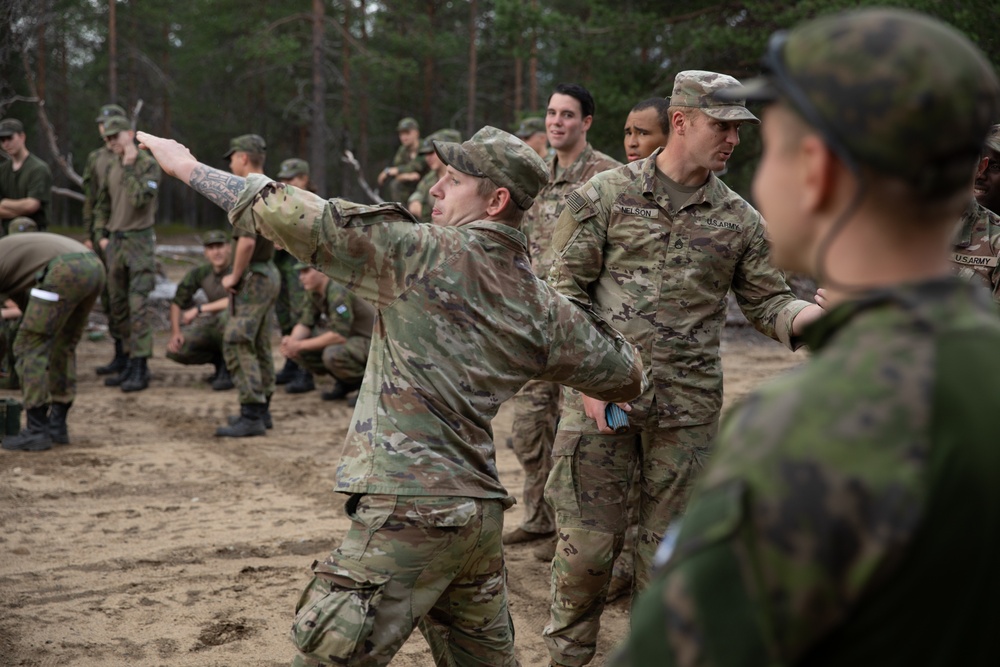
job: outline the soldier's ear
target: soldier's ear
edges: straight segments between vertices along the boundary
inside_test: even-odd
[[[498,216],[506,209],[508,205],[513,205],[513,203],[510,192],[506,187],[498,187],[490,197],[487,202],[486,213],[488,217],[494,217]]]

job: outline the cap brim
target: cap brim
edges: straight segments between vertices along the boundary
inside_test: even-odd
[[[300,172],[279,172],[276,178],[281,179],[289,179],[299,175]]]
[[[1000,152],[1000,140],[988,140],[985,145],[989,148],[995,151]]]
[[[714,99],[725,102],[731,102],[743,100],[747,102],[774,102],[783,96],[769,77],[757,77],[735,87],[727,88],[717,91],[713,95]]]
[[[0,138],[5,138],[13,135],[15,133],[12,131],[8,132],[0,132]]]
[[[224,159],[228,159],[232,156],[231,155],[238,151],[235,149],[230,149],[221,157]]]
[[[725,106],[701,108],[700,110],[708,116],[718,120],[727,121],[739,121],[748,122],[754,124],[759,124],[760,120],[744,106],[737,105]]]
[[[476,177],[483,178],[487,177],[485,173],[478,169],[469,155],[459,143],[449,142],[443,142],[436,140],[432,142],[435,152],[445,165],[448,165],[461,172]]]

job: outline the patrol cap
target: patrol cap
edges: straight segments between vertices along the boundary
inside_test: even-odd
[[[538,117],[530,117],[522,120],[514,135],[521,139],[526,139],[537,133],[545,133],[546,131],[544,118]]]
[[[882,8],[842,12],[803,23],[789,32],[774,33],[762,62],[763,75],[742,87],[717,94],[720,99],[737,97],[766,102],[784,100],[821,134],[830,148],[856,172],[858,163],[900,178],[925,195],[947,195],[968,184],[991,124],[1000,111],[1000,82],[990,63],[966,37],[947,24],[913,11]]]
[[[101,107],[98,115],[95,120],[95,122],[105,122],[109,117],[118,116],[126,117],[127,115],[123,107],[116,104],[109,104]]]
[[[12,135],[15,133],[24,133],[23,124],[19,120],[12,118],[6,118],[0,122],[0,137],[7,137]]]
[[[260,135],[254,134],[244,134],[231,139],[229,149],[222,157],[227,160],[232,154],[239,151],[257,154],[266,154],[266,142]]]
[[[19,216],[12,219],[9,224],[8,231],[9,234],[28,232],[37,232],[38,230],[37,223],[31,218],[24,216]]]
[[[303,159],[295,158],[291,158],[283,161],[280,166],[279,172],[277,176],[278,179],[289,179],[299,175],[309,176],[310,170],[309,163]]]
[[[456,143],[461,142],[461,133],[457,130],[448,128],[436,131],[421,141],[420,147],[418,149],[418,154],[423,155],[429,154],[434,152],[433,141],[451,142]]]
[[[202,235],[201,238],[202,244],[205,246],[220,244],[228,244],[231,240],[228,234],[220,230],[211,230]]]
[[[297,272],[303,270],[312,268],[310,264],[302,262],[298,262],[293,265],[293,270]]]
[[[714,96],[717,91],[740,87],[740,82],[731,76],[714,72],[698,70],[686,70],[678,73],[675,77],[673,90],[669,100],[670,106],[697,108],[710,117],[718,120],[729,121],[744,121],[756,124],[760,123],[759,119],[746,108],[744,99],[730,97],[724,101]]]
[[[123,131],[129,130],[133,129],[130,122],[125,116],[113,116],[106,119],[103,124],[102,134],[105,138],[113,136]]]
[[[985,142],[987,147],[999,152],[1000,152],[1000,123],[992,126]]]
[[[419,125],[415,119],[411,117],[405,117],[399,121],[397,125],[396,130],[398,132],[415,129],[419,130]]]
[[[433,141],[435,151],[444,163],[459,171],[473,176],[489,178],[497,186],[507,188],[518,207],[525,210],[532,206],[534,197],[548,180],[548,173],[545,164],[533,149],[512,134],[491,126],[485,126],[473,135],[471,139],[461,144],[451,142]]]

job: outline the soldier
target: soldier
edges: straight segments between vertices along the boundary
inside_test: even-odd
[[[669,100],[662,98],[649,98],[638,103],[632,108],[627,117],[624,129],[624,145],[628,163],[648,157],[658,148],[666,145],[670,126],[669,112]]]
[[[116,157],[109,144],[109,139],[104,136],[104,122],[111,117],[126,117],[126,111],[115,103],[102,106],[95,120],[102,142],[102,146],[94,150],[88,155],[84,170],[82,187],[85,199],[82,213],[86,236],[83,242],[85,246],[95,251],[107,267],[107,259],[100,243],[107,221],[109,210],[105,200],[107,193],[106,184],[111,165]],[[128,357],[125,352],[122,340],[117,332],[111,332],[115,347],[114,359],[107,364],[96,368],[97,375],[120,375],[127,365]],[[108,285],[106,281],[100,300],[103,312],[110,317],[110,298],[107,291]]]
[[[21,387],[16,367],[16,359],[13,349],[13,344],[20,325],[23,312],[14,300],[8,298],[0,302],[0,322],[0,388],[7,389],[20,389]],[[24,232],[37,232],[37,225],[31,218],[23,217],[11,219],[8,230],[11,235]]]
[[[321,393],[322,400],[340,400],[360,387],[365,371],[371,339],[375,313],[371,305],[356,296],[325,274],[300,261],[295,265],[302,286],[310,298],[291,334],[282,338],[280,351],[288,357],[298,359],[308,374],[309,384],[313,385],[313,374],[330,375],[335,380],[332,389]],[[353,408],[356,398],[348,403]]]
[[[66,419],[76,393],[75,351],[87,321],[89,313],[104,283],[106,271],[97,256],[80,243],[60,235],[39,232],[11,235],[0,239],[0,304],[9,297],[16,302],[24,316],[13,345],[22,386],[22,398],[27,414],[27,426],[16,436],[5,438],[1,447],[8,450],[39,451],[51,448],[53,443],[69,444]]]
[[[974,530],[961,516],[991,527],[1000,519],[1000,463],[996,448],[997,377],[1000,372],[1000,324],[984,290],[948,275],[948,249],[956,218],[967,204],[970,180],[989,124],[1000,110],[1000,83],[989,61],[959,32],[927,16],[897,9],[869,9],[826,16],[773,36],[764,59],[765,77],[727,94],[771,103],[763,113],[763,155],[754,183],[754,195],[766,217],[775,265],[810,274],[825,286],[829,314],[804,333],[814,354],[806,366],[750,395],[727,415],[713,457],[689,505],[667,565],[633,609],[632,632],[617,665],[994,665],[1000,543],[994,529]]]
[[[0,224],[1,222],[0,237],[7,233],[10,220],[20,216],[30,217],[36,224],[39,231],[46,231],[51,197],[52,173],[47,164],[26,149],[26,135],[21,121],[13,118],[7,118],[0,121],[0,148],[7,157],[0,156]]]
[[[230,294],[222,285],[222,279],[232,271],[232,252],[231,241],[226,233],[217,230],[207,232],[203,237],[204,255],[207,262],[189,270],[179,283],[170,307],[171,335],[167,345],[167,359],[186,365],[212,363],[215,370],[209,381],[213,390],[219,391],[232,389],[234,385],[223,356],[223,338]],[[207,303],[195,303],[195,295],[200,289],[205,295]]]
[[[280,287],[275,309],[280,332],[283,337],[289,335],[301,316],[307,298],[298,278],[298,273],[294,268],[297,263],[296,259],[283,249],[275,248],[274,262],[279,272]],[[302,159],[292,158],[281,162],[277,180],[316,193],[310,178],[309,163]],[[305,387],[312,382],[311,375],[297,364],[294,359],[286,358],[285,364],[275,377],[275,385],[292,385],[286,389],[291,393],[299,393],[297,387]]]
[[[515,135],[530,146],[543,160],[549,158],[549,149],[546,131],[545,119],[538,117],[529,117],[522,120],[515,133]]]
[[[145,390],[149,383],[148,358],[152,356],[153,338],[153,312],[148,298],[155,286],[155,234],[153,229],[161,170],[149,154],[137,148],[134,139],[135,133],[126,117],[113,116],[104,121],[103,132],[115,156],[106,175],[105,194],[95,200],[94,219],[107,219],[98,247],[106,254],[108,267],[109,325],[113,337],[121,340],[123,349],[128,358],[122,371],[106,379],[105,386],[119,386],[124,393]]]
[[[407,202],[421,178],[429,169],[425,161],[418,153],[421,141],[419,126],[416,120],[408,116],[398,122],[397,133],[401,144],[394,157],[391,166],[386,167],[379,175],[377,181],[380,187],[389,179],[389,200],[402,203]]]
[[[532,275],[523,236],[516,227],[546,178],[545,165],[529,147],[508,133],[486,126],[465,144],[435,143],[436,153],[448,166],[448,176],[435,186],[434,225],[417,224],[398,204],[366,206],[335,199],[327,201],[255,175],[241,180],[200,164],[176,142],[142,135],[167,170],[227,210],[235,226],[264,233],[374,305],[378,312],[368,369],[337,474],[337,490],[351,495],[346,506],[353,523],[342,545],[324,562],[314,563],[315,578],[301,598],[292,634],[301,652],[295,665],[385,665],[417,625],[430,643],[436,664],[515,665],[512,622],[508,611],[501,535],[504,509],[513,503],[498,479],[490,422],[500,404],[533,375],[619,400],[639,394],[644,378],[630,346]]]
[[[264,435],[272,423],[269,406],[275,385],[274,363],[268,326],[270,313],[280,291],[280,279],[273,261],[274,242],[245,228],[236,228],[232,272],[222,278],[222,285],[231,295],[233,305],[225,327],[223,347],[225,363],[232,374],[239,394],[240,413],[215,431],[217,437],[247,437]],[[253,174],[262,174],[266,155],[266,143],[260,135],[248,134],[233,138],[224,158],[229,160],[231,172],[238,178],[245,178]]]
[[[587,132],[592,124],[595,105],[591,93],[581,85],[564,83],[556,86],[548,101],[545,123],[548,141],[553,146],[553,154],[547,163],[548,181],[539,193],[534,206],[526,213],[522,228],[528,242],[529,253],[535,275],[544,279],[551,264],[550,244],[555,225],[564,206],[565,195],[598,173],[619,166],[619,162],[593,148],[587,140]],[[555,519],[552,509],[543,498],[545,484],[552,465],[552,444],[559,413],[561,389],[558,383],[531,380],[514,399],[512,443],[513,449],[526,474],[523,490],[524,513],[521,525],[504,536],[504,544],[510,545],[544,540],[535,550],[535,556],[544,561],[551,561],[555,546]]]
[[[984,148],[984,152],[975,183],[975,196],[979,204],[996,214],[1000,214],[1000,123],[992,126]]]
[[[431,189],[446,172],[446,165],[437,156],[433,148],[433,140],[456,143],[461,142],[461,134],[458,130],[442,128],[422,141],[419,154],[424,157],[430,171],[423,176],[407,203],[408,210],[414,217],[422,222],[430,223],[434,200],[430,193]]]
[[[717,178],[739,141],[740,124],[760,122],[740,103],[718,103],[711,98],[712,92],[739,84],[733,77],[706,71],[681,71],[675,78],[670,110],[671,126],[667,144],[647,158],[596,176],[568,196],[551,245],[556,253],[549,280],[563,294],[590,305],[639,347],[653,378],[649,389],[632,407],[628,432],[616,435],[605,423],[606,403],[574,392],[566,397],[553,449],[554,466],[546,486],[546,499],[555,509],[560,543],[552,565],[551,619],[543,634],[554,664],[580,666],[592,659],[614,559],[621,548],[627,523],[626,498],[635,467],[639,465],[640,495],[634,586],[641,591],[648,582],[654,552],[670,521],[682,511],[691,485],[708,455],[723,400],[719,348],[727,292],[732,289],[746,317],[759,330],[795,350],[800,330],[823,312],[819,306],[795,299],[781,273],[770,266],[761,215]]]

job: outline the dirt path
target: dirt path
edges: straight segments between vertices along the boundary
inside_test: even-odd
[[[308,565],[337,545],[347,527],[340,496],[330,491],[350,410],[341,403],[321,402],[318,391],[298,396],[277,393],[272,408],[276,427],[264,437],[241,440],[215,439],[213,430],[237,409],[235,392],[212,392],[201,379],[210,367],[181,367],[162,358],[166,337],[158,335],[150,366],[154,377],[149,390],[130,395],[104,386],[92,370],[110,357],[111,343],[84,341],[78,350],[79,397],[69,419],[72,444],[41,453],[0,452],[0,665],[99,667],[140,664],[180,667],[287,665],[293,652],[286,636],[297,595],[308,580]],[[548,566],[533,559],[530,545],[508,549],[511,596],[520,662],[526,667],[548,665],[540,633],[547,619]],[[723,343],[728,403],[768,377],[805,359],[751,333]],[[495,422],[499,470],[510,492],[519,497],[523,477],[512,451],[504,446],[510,419],[503,410]],[[597,666],[627,630],[627,604],[619,601],[604,615]],[[424,639],[415,632],[393,664],[414,667],[432,664]],[[506,515],[507,527],[519,524],[519,505]]]

